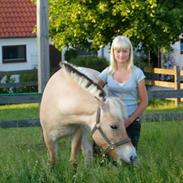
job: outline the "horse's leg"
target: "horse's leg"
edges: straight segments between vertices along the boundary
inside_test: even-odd
[[[77,156],[81,146],[82,133],[82,129],[80,128],[78,128],[73,135],[71,143],[71,148],[70,163],[74,166],[78,165],[77,164]]]
[[[56,163],[57,157],[57,144],[56,139],[51,139],[47,133],[43,130],[44,141],[48,150],[49,158],[49,162],[52,166],[53,165]]]
[[[40,128],[40,143],[45,145],[44,140],[43,130],[44,129]]]
[[[87,162],[91,162],[93,159],[93,141],[90,136],[89,133],[89,129],[87,127],[83,127],[83,131],[82,144],[82,151],[85,158],[86,163]]]

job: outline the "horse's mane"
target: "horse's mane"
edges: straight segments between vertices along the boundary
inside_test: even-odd
[[[93,95],[99,99],[105,100],[106,94],[104,90],[96,83],[87,76],[79,71],[76,66],[75,66],[71,64],[66,62],[62,62],[60,65],[64,70],[65,68],[66,73],[68,73],[72,79],[74,79],[81,87],[85,89]]]

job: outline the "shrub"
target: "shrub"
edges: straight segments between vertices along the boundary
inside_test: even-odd
[[[75,49],[68,49],[65,53],[65,60],[69,62],[70,60],[77,57],[78,55],[77,50]]]
[[[11,71],[10,73],[6,75],[6,79],[5,84],[10,84],[9,86],[8,86],[5,88],[0,88],[0,94],[16,93],[33,92],[37,92],[38,88],[37,90],[37,84],[33,84],[32,86],[26,86],[26,84],[22,86],[16,86],[10,85],[12,84],[16,84],[14,79],[11,79],[12,73],[11,75]],[[18,74],[20,76],[19,79],[20,77],[19,83],[16,83],[18,84],[21,83],[37,82],[37,69],[34,69],[30,71],[29,72],[25,71]]]
[[[36,81],[34,82],[37,82],[38,78],[37,77],[37,69],[34,69],[30,72],[25,73],[20,74],[20,83],[22,82],[25,83],[23,82],[27,83]],[[16,89],[16,92],[37,92],[38,90],[37,86],[33,85],[35,86],[24,86]]]
[[[20,82],[26,82],[33,81],[37,81],[37,69],[34,69],[29,72],[22,72],[20,75]]]
[[[100,72],[108,66],[108,61],[104,58],[100,58],[96,56],[79,56],[75,58],[72,58],[69,62],[73,64],[78,66],[91,68],[99,71]]]

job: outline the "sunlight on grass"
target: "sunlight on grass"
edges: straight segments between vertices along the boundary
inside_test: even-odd
[[[30,104],[20,104],[6,105],[0,105],[0,110],[6,110],[9,109],[7,110],[16,109],[21,109],[34,108],[38,108],[39,104],[37,103],[34,103]]]
[[[34,103],[32,104],[25,104],[7,105],[0,105],[0,120],[11,120],[28,119],[35,119],[39,118],[39,105],[38,103]],[[174,101],[167,100],[163,99],[155,99],[157,100],[153,100],[149,101],[149,105],[146,111],[147,112],[182,112],[183,110],[183,101],[178,108],[177,106],[176,108]]]
[[[27,119],[34,119],[38,118],[39,114],[39,104],[35,103],[31,104],[24,104],[8,105],[0,105],[0,120],[10,120]]]
[[[154,99],[156,100],[151,100],[149,101],[149,105],[147,109],[147,111],[160,111],[158,112],[162,111],[164,112],[173,111],[171,112],[176,111],[183,111],[183,103],[182,101],[178,107],[176,106],[174,101],[162,99]]]

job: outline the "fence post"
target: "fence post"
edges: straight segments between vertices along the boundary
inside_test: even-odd
[[[180,88],[180,67],[178,66],[176,66],[174,67],[175,71],[174,83],[175,82],[174,88],[175,90],[179,90]],[[175,103],[176,107],[177,106],[180,104],[181,98],[176,98]]]

